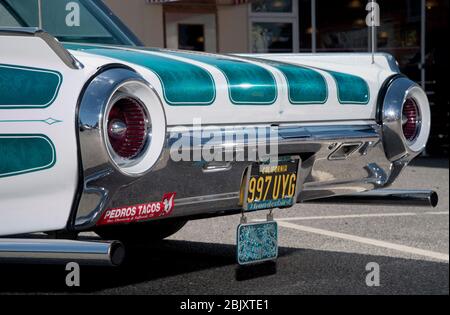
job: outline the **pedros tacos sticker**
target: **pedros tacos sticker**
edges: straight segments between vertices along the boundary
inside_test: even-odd
[[[176,193],[165,193],[161,201],[122,207],[118,208],[108,209],[104,212],[100,220],[98,221],[97,226],[144,221],[151,219],[170,215],[174,209]]]

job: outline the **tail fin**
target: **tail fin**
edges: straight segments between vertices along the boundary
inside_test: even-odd
[[[23,60],[33,60],[34,65],[40,61],[47,64],[50,63],[54,63],[58,64],[62,63],[69,68],[74,70],[83,68],[83,65],[77,60],[60,44],[56,38],[42,30],[37,28],[0,28],[0,47],[2,47],[0,55],[0,64],[6,60],[10,62],[16,60],[23,64]]]

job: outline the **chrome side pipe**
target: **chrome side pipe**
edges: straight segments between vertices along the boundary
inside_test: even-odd
[[[105,266],[109,266],[113,267],[118,266],[123,262],[125,255],[124,245],[117,241],[112,241],[98,242],[69,240],[47,239],[4,239],[0,238],[0,263],[25,263],[48,264],[62,264],[71,262],[75,262],[82,265]]]
[[[406,190],[384,189],[375,190],[342,196],[338,196],[329,198],[309,201],[315,203],[336,203],[359,204],[388,205],[411,206],[421,206],[435,208],[439,202],[439,198],[437,192],[429,190]]]

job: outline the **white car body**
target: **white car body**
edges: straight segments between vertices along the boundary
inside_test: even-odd
[[[107,48],[136,52],[142,55],[160,56],[193,65],[206,71],[211,75],[216,85],[216,96],[211,106],[172,106],[164,99],[164,88],[161,80],[151,69],[135,63],[96,54],[83,49],[67,51],[84,67],[70,68],[40,36],[25,36],[0,33],[0,85],[1,81],[1,67],[17,67],[49,70],[60,73],[62,80],[56,97],[50,106],[43,108],[33,108],[23,104],[20,108],[0,109],[0,137],[44,134],[51,140],[56,151],[56,162],[53,167],[44,170],[0,177],[0,235],[63,230],[68,227],[81,180],[80,175],[79,145],[77,139],[77,109],[85,86],[100,69],[110,64],[119,64],[129,67],[142,76],[159,97],[166,121],[161,121],[161,137],[165,137],[165,128],[174,128],[178,126],[191,126],[196,119],[200,118],[203,125],[256,125],[277,124],[287,126],[291,124],[299,127],[345,125],[376,125],[380,101],[379,96],[385,82],[398,73],[394,59],[390,55],[376,54],[373,64],[370,54],[290,55],[239,55],[223,57],[252,64],[271,72],[278,88],[276,100],[271,106],[237,106],[230,101],[227,77],[218,68],[210,64],[154,50],[150,51],[133,48]],[[264,60],[276,61],[309,68],[323,75],[328,89],[328,96],[325,103],[320,105],[314,104],[292,105],[289,100],[288,83],[282,72]],[[367,104],[343,104],[338,101],[338,86],[329,71],[333,71],[358,76],[367,83],[370,96]],[[419,153],[424,147],[429,131],[429,116],[428,103],[421,99],[422,120],[424,124],[417,147],[408,160]],[[155,149],[160,151],[163,145],[162,141]]]

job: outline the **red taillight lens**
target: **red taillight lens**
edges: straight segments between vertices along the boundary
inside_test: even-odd
[[[110,144],[115,153],[122,158],[131,159],[139,155],[146,143],[147,135],[147,115],[141,103],[135,99],[128,97],[123,97],[115,102],[110,111],[108,118],[108,136]]]
[[[403,108],[403,117],[402,121],[403,125],[403,133],[406,139],[411,142],[417,138],[419,132],[420,126],[420,114],[419,109],[414,99],[408,98],[405,102]]]

